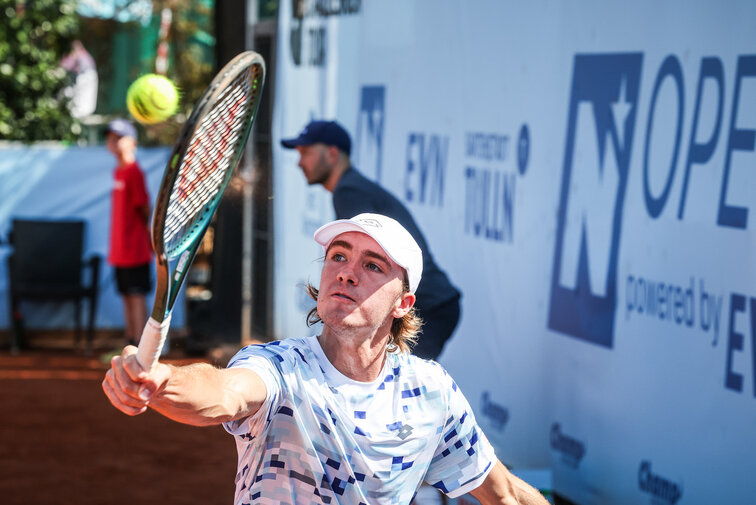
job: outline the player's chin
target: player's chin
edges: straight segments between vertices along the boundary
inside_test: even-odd
[[[347,317],[351,311],[343,304],[335,303],[329,297],[324,297],[318,300],[318,314],[325,323],[331,322],[335,323]]]
[[[365,319],[354,314],[350,313],[341,317],[332,317],[324,321],[330,328],[341,331],[350,331],[357,330],[371,325]]]

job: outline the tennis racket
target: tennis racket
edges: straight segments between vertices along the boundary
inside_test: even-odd
[[[149,372],[156,365],[169,328],[172,309],[186,274],[214,213],[241,157],[261,99],[265,73],[265,62],[259,54],[249,51],[237,56],[222,69],[206,89],[182,128],[168,162],[156,200],[152,231],[152,242],[157,264],[157,284],[153,309],[139,342],[137,358],[142,367]]]

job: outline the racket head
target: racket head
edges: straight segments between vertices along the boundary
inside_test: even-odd
[[[165,172],[156,202],[153,226],[153,244],[156,254],[163,255],[170,260],[177,258],[202,236],[242,155],[262,94],[265,66],[261,56],[251,50],[237,56],[220,71],[205,91],[182,128]]]
[[[260,55],[251,50],[238,55],[222,68],[200,98],[180,132],[166,168],[156,200],[153,219],[152,240],[158,267],[157,292],[164,296],[156,296],[152,317],[159,322],[169,312],[191,261],[241,157],[261,100],[265,73],[265,63]],[[178,259],[176,274],[168,277],[168,261]]]

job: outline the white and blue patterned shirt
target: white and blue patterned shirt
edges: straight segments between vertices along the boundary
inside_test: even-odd
[[[238,453],[235,504],[347,505],[368,504],[409,504],[423,480],[454,498],[479,487],[496,461],[493,449],[476,422],[469,404],[453,380],[439,364],[404,353],[389,353],[383,371],[373,383],[356,382],[341,374],[327,359],[315,336],[244,347],[232,358],[228,366],[250,368],[261,377],[267,388],[267,399],[255,415],[223,425],[235,437]]]

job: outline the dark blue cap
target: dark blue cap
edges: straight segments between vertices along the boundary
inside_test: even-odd
[[[137,131],[133,124],[129,121],[124,119],[119,118],[110,122],[107,129],[106,133],[114,133],[121,137],[128,137],[137,138]]]
[[[351,141],[349,135],[345,129],[335,121],[323,121],[318,120],[309,122],[296,138],[282,140],[281,145],[285,148],[295,148],[299,146],[321,143],[335,146],[348,155],[350,154],[351,148]]]

